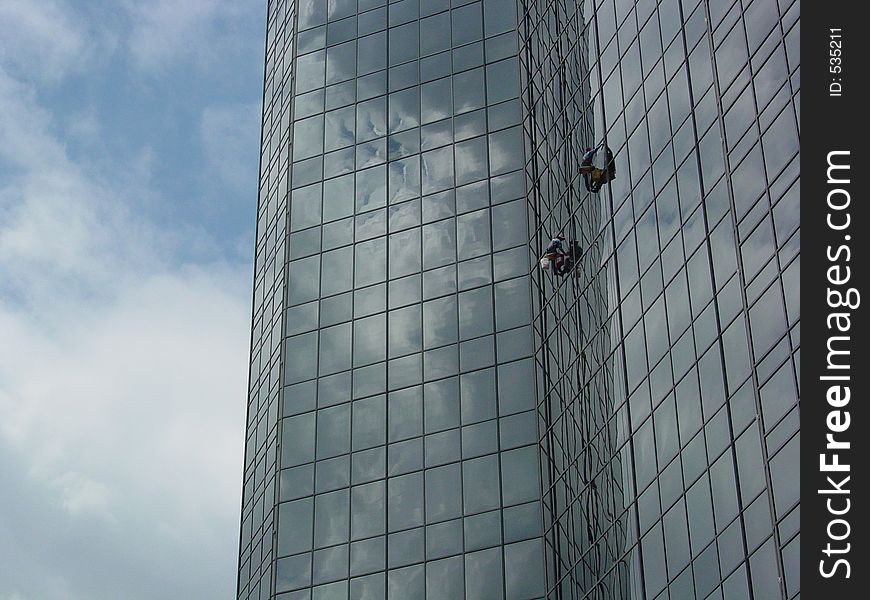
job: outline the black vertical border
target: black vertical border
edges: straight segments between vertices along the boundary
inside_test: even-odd
[[[870,537],[866,529],[868,448],[865,440],[870,432],[867,413],[867,364],[864,346],[869,343],[864,305],[854,309],[829,307],[826,298],[828,288],[854,288],[866,293],[868,215],[866,210],[868,169],[868,99],[864,91],[867,68],[870,64],[867,41],[869,34],[863,3],[842,1],[804,2],[801,8],[802,101],[801,138],[801,190],[802,252],[801,287],[803,353],[801,373],[801,496],[802,502],[801,579],[802,597],[814,599],[836,598],[841,600],[867,598],[870,566],[866,550]],[[829,487],[827,475],[840,482],[841,474],[819,472],[820,454],[825,452],[828,412],[832,410],[825,397],[830,382],[819,380],[826,373],[828,335],[849,335],[851,402],[840,410],[850,411],[851,427],[836,438],[851,442],[851,449],[840,453],[840,462],[851,466],[848,496],[820,494],[819,490]],[[849,512],[841,517],[850,523],[850,536],[841,542],[831,541],[832,547],[850,545],[849,553],[826,556],[829,522],[837,517],[829,513],[825,502],[832,497],[834,509],[843,508],[847,496],[851,501]],[[827,194],[838,187],[849,191],[851,225],[848,231],[834,231],[828,227]],[[828,247],[834,254],[841,243],[851,246],[851,261],[838,263],[851,267],[851,281],[841,286],[831,286],[828,281]],[[849,183],[845,185],[827,184],[828,152],[848,150]],[[851,327],[849,334],[828,331],[827,314],[850,311]],[[852,569],[848,579],[843,564],[830,579],[820,574],[820,560],[829,571],[838,557],[847,559]],[[830,29],[841,29],[842,56],[832,56]],[[829,87],[833,83],[842,84],[842,96],[831,96]],[[834,535],[841,535],[846,529],[841,523],[833,528]],[[836,57],[843,72],[832,72]]]

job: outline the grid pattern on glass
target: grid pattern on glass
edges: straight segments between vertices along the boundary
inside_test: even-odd
[[[293,108],[284,335],[274,592],[278,598],[531,598],[544,593],[537,422],[532,345],[527,214],[515,1],[501,0],[438,2],[299,2]]]
[[[287,209],[287,192],[289,184],[289,128],[291,105],[290,90],[292,79],[292,34],[296,3],[288,0],[270,3],[267,18],[259,188],[257,218],[251,348],[240,540],[238,587],[238,598],[267,598],[272,588],[274,521],[274,509],[276,493],[282,328],[284,304]]]
[[[528,78],[523,97],[531,153],[526,167],[534,218],[532,236],[540,246],[560,229],[581,242],[585,252],[577,277],[556,281],[536,274],[536,358],[543,377],[539,411],[548,426],[542,444],[548,590],[553,598],[793,598],[799,594],[797,563],[799,504],[795,480],[798,444],[797,373],[799,358],[799,233],[798,210],[799,6],[788,2],[665,2],[585,2],[579,15],[571,2],[532,3],[521,25]],[[621,175],[598,195],[587,195],[575,167],[581,147],[607,143],[616,156]]]
[[[799,6],[787,0],[681,1],[351,0],[272,0],[268,14],[249,405],[239,569],[239,598],[326,599],[401,598],[796,598],[799,506],[792,473],[798,450],[799,256],[798,186]],[[542,244],[559,229],[581,242],[585,252],[577,276],[554,283],[532,267]],[[604,142],[616,153],[620,176],[597,197],[586,193],[577,170],[584,148]]]

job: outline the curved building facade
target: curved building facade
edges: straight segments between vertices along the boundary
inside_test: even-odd
[[[239,600],[792,599],[799,595],[798,399],[799,321],[799,4],[785,1],[463,0],[270,0],[268,15],[250,379],[238,588]],[[583,251],[572,272],[562,278],[537,266],[544,246],[561,231]],[[612,149],[617,177],[597,193],[588,192],[580,166],[587,148]]]

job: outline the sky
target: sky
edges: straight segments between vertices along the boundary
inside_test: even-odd
[[[250,327],[252,262],[256,201],[265,0],[1,0],[0,5],[0,600],[218,600],[234,598]]]

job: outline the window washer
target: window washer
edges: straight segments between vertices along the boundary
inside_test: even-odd
[[[557,236],[552,239],[546,248],[544,255],[541,260],[542,267],[546,268],[552,262],[554,274],[560,275],[564,274],[563,267],[566,256],[563,246],[565,239],[564,234],[560,232]]]
[[[584,175],[584,181],[588,190],[594,193],[598,192],[604,184],[608,183],[614,179],[616,174],[612,151],[608,148],[605,148],[605,155],[604,168],[595,165],[595,159],[599,150],[595,148],[587,148],[582,159],[580,169],[580,173]]]

